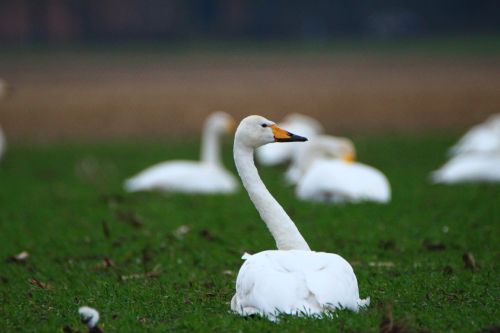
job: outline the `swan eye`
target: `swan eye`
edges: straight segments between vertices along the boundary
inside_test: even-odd
[[[269,126],[268,125],[264,123],[260,125],[262,126],[261,127],[265,128]]]

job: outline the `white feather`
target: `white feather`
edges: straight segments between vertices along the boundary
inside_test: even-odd
[[[485,154],[474,153],[470,154],[459,155],[452,158],[443,166],[432,174],[432,180],[436,183],[447,183],[449,184],[471,182],[500,182],[500,153],[494,154]]]
[[[88,328],[94,328],[97,324],[99,320],[99,315],[98,311],[93,308],[85,306],[81,307],[80,307],[78,311]]]
[[[125,181],[124,187],[127,192],[158,190],[165,192],[175,192],[209,194],[232,193],[237,190],[238,184],[235,177],[228,171],[224,167],[221,161],[220,154],[220,136],[230,128],[235,121],[228,114],[221,112],[216,112],[209,116],[205,123],[202,142],[201,161],[171,161],[160,163],[146,169],[135,176]]]
[[[296,194],[298,198],[309,201],[326,202],[352,202],[373,201],[381,203],[386,203],[390,201],[391,197],[391,191],[389,183],[386,177],[379,170],[367,165],[355,162],[346,162],[341,160],[325,159],[319,159],[312,164],[299,181],[296,188]]]
[[[224,169],[207,163],[187,161],[173,161],[171,162],[164,162],[148,168],[132,178],[126,181],[125,188],[128,191],[141,191],[158,190],[168,192],[201,193],[205,194],[216,193],[233,193],[238,187],[236,178],[230,173]]]
[[[462,154],[475,153],[500,153],[500,114],[497,114],[490,117],[486,121],[471,128],[450,150],[450,154],[454,156]]]

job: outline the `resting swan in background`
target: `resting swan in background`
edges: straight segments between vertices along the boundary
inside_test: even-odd
[[[354,145],[349,139],[326,136],[317,136],[298,151],[290,168],[286,174],[287,181],[296,185],[296,194],[298,198],[308,201],[325,202],[351,202],[372,201],[382,203],[390,202],[391,194],[390,185],[385,175],[375,168],[361,163],[353,162],[355,155]]]
[[[291,143],[287,145],[266,145],[261,147],[256,150],[256,156],[259,163],[268,166],[272,166],[282,164],[290,161],[297,150],[301,145],[297,143]],[[299,133],[310,138],[312,138],[323,132],[323,127],[318,121],[311,117],[295,113],[285,117],[278,125],[291,131]]]
[[[500,152],[488,154],[473,153],[457,155],[457,156],[451,158],[446,164],[436,171],[432,172],[432,181],[435,183],[445,183],[450,184],[474,182],[500,182]]]
[[[484,122],[473,127],[450,149],[450,153],[453,157],[461,154],[476,153],[496,153],[500,152],[500,114],[496,114],[491,116]]]
[[[450,154],[453,155],[447,163],[439,169],[431,174],[431,178],[434,183],[445,183],[450,184],[472,182],[500,182],[500,113],[490,117],[484,123],[477,125],[472,128],[461,138],[457,144],[450,149]]]
[[[223,133],[234,130],[234,119],[229,115],[222,112],[216,112],[209,116],[205,123],[202,138],[201,161],[169,161],[158,164],[146,169],[125,182],[125,190],[130,191],[139,191],[158,190],[166,192],[200,193],[205,194],[232,193],[236,191],[238,187],[236,178],[228,171],[223,167],[220,154],[220,138]]]
[[[253,153],[256,148],[269,143],[278,142],[306,141],[307,139],[293,134],[281,129],[271,121],[259,116],[249,116],[241,121],[236,132],[234,144],[234,160],[245,189],[276,242],[278,250],[263,251],[253,255],[244,254],[245,262],[239,271],[236,283],[236,293],[231,300],[231,309],[241,315],[260,314],[274,321],[279,314],[320,316],[326,312],[341,308],[345,308],[355,311],[369,304],[369,299],[363,300],[359,298],[357,279],[350,264],[337,254],[311,251],[308,245],[289,216],[269,192],[260,178],[254,163]]]

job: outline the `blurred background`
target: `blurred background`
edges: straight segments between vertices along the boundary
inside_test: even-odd
[[[42,142],[64,139],[84,140],[157,138],[198,134],[205,116],[215,110],[224,110],[240,118],[249,114],[260,114],[277,121],[288,113],[299,112],[318,118],[331,133],[342,135],[356,133],[423,133],[442,131],[460,131],[500,110],[500,4],[496,1],[344,1],[175,0],[1,0],[0,5],[0,76],[14,87],[13,94],[0,103],[0,123],[10,139],[15,141]]]

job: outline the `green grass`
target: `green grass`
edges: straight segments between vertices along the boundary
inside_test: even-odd
[[[198,149],[196,142],[175,143],[12,145],[0,168],[0,325],[2,332],[36,331],[41,332],[61,332],[64,326],[83,330],[76,312],[80,305],[96,307],[101,313],[100,324],[106,332],[185,332],[350,331],[377,332],[386,304],[392,304],[394,319],[407,328],[415,330],[472,332],[499,324],[499,301],[500,187],[491,185],[433,186],[427,182],[428,172],[443,162],[445,150],[453,141],[453,137],[440,135],[421,138],[359,138],[355,140],[361,160],[382,169],[391,180],[394,200],[388,205],[365,204],[336,206],[302,203],[294,198],[292,189],[281,185],[282,169],[260,169],[268,186],[292,217],[313,249],[338,253],[352,263],[358,278],[361,297],[371,296],[372,306],[360,313],[340,312],[334,320],[319,320],[285,317],[278,325],[259,318],[245,319],[229,313],[229,302],[233,294],[236,274],[242,262],[241,254],[246,251],[253,253],[274,247],[273,241],[243,190],[233,196],[204,197],[150,193],[128,195],[121,191],[122,180],[150,164],[170,158],[196,158]],[[136,227],[117,218],[118,212],[131,212],[143,218],[144,226]],[[461,256],[470,251],[475,257],[480,269],[474,272],[465,267]],[[17,263],[6,259],[24,250],[31,254],[25,263]],[[188,225],[192,230],[181,238],[173,232],[181,225]],[[372,267],[369,262],[392,262],[394,267]],[[50,286],[42,289],[30,283],[33,278]],[[113,261],[114,267],[101,267],[105,256]],[[438,244],[439,250],[430,250],[424,246],[425,242]],[[228,144],[226,164],[234,169]],[[158,271],[159,276],[142,278],[142,273]],[[104,233],[103,223],[109,227],[109,237]],[[139,278],[121,279],[138,273]]]

